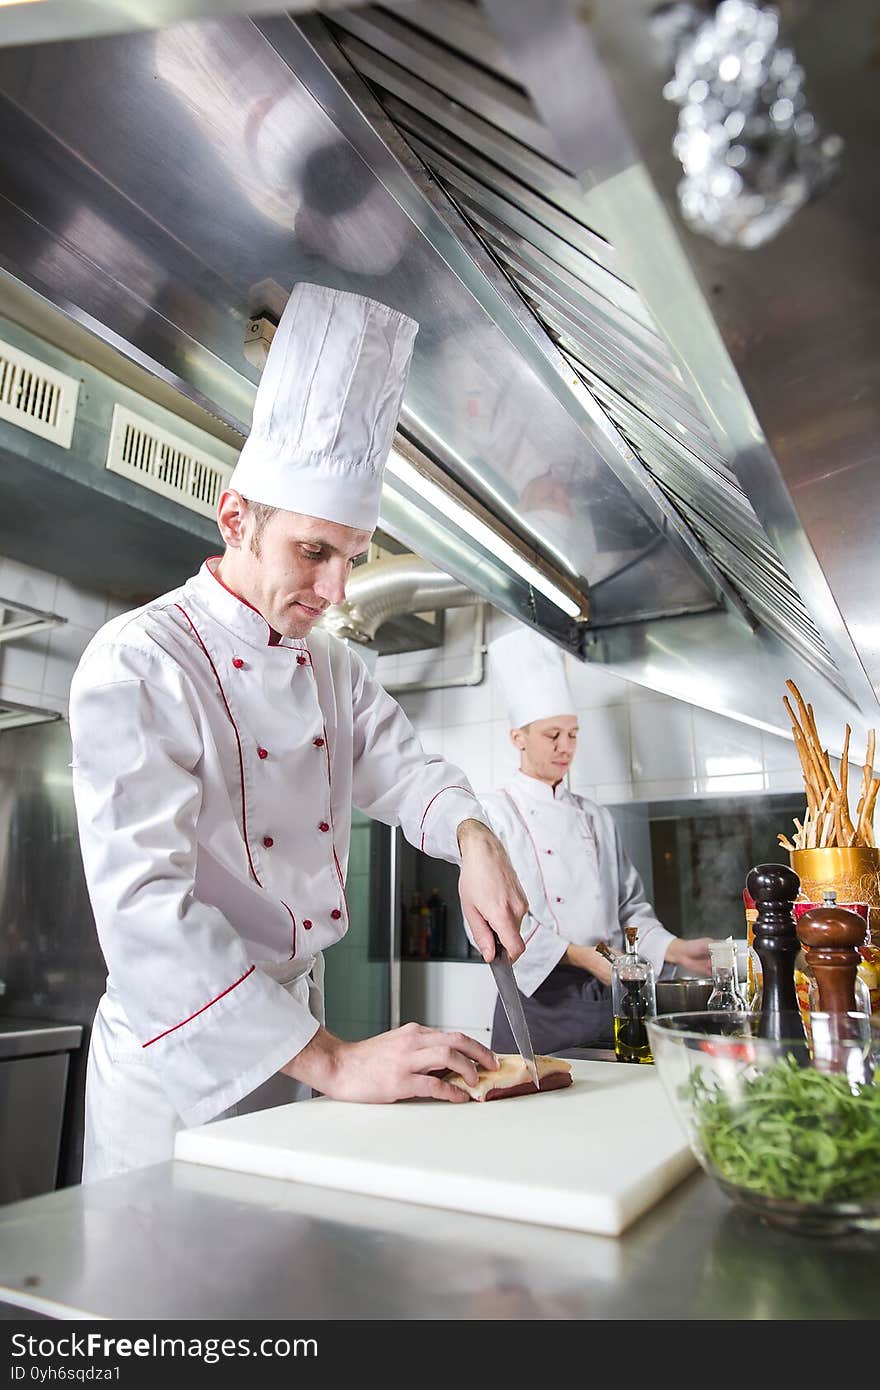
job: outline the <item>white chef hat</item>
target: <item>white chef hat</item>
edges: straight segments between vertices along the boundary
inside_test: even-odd
[[[557,645],[528,628],[520,627],[488,643],[491,676],[506,699],[510,728],[520,728],[533,721],[577,713],[566,675],[563,652]]]
[[[275,333],[257,391],[252,426],[228,485],[250,500],[372,532],[377,524],[384,468],[390,452],[410,364],[417,323],[404,314],[366,297],[309,283],[295,284]]]

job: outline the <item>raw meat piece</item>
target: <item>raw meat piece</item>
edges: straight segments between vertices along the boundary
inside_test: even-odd
[[[497,1054],[500,1065],[497,1071],[480,1069],[476,1086],[468,1086],[459,1075],[450,1072],[445,1079],[467,1092],[471,1099],[479,1101],[488,1101],[527,1094],[535,1094],[535,1088],[524,1059],[519,1054]],[[561,1059],[537,1055],[536,1060],[540,1091],[545,1091],[565,1087],[572,1084],[571,1064]]]

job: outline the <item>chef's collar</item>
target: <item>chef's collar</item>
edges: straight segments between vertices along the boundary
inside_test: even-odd
[[[253,606],[230,589],[215,571],[222,558],[219,554],[208,558],[192,581],[200,600],[215,618],[238,637],[255,647],[282,646],[289,648],[305,648],[305,639],[287,637],[277,632]]]
[[[564,780],[560,781],[554,789],[547,783],[518,770],[513,776],[513,783],[517,790],[534,800],[549,804],[557,803],[567,800],[570,794]]]

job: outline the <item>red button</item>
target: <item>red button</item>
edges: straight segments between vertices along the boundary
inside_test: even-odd
[[[267,849],[273,847],[274,843],[274,839],[268,835],[263,838],[263,844]]]
[[[240,669],[244,666],[244,662],[240,657],[236,657],[232,659],[232,664],[235,669]]]
[[[319,748],[324,747],[325,741],[322,737],[318,737],[313,740],[314,746]]]
[[[305,665],[307,662],[307,657],[303,655],[298,655],[296,659],[297,660],[297,664],[301,665]]]
[[[552,849],[548,849],[544,851],[546,852],[545,853],[549,855],[552,855],[553,853]]]
[[[560,897],[556,897],[555,901],[558,903],[562,903],[563,899]]]
[[[268,751],[264,748],[258,748],[258,755],[261,760],[267,759],[268,755]]]
[[[305,919],[302,924],[305,930],[309,930],[312,928],[313,924],[311,920]]]
[[[335,909],[331,911],[331,919],[335,921],[340,919],[343,915],[339,909]]]
[[[325,833],[329,831],[330,827],[328,823],[322,821],[318,826],[319,831]]]

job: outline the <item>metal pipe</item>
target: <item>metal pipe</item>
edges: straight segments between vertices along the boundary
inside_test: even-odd
[[[328,607],[321,624],[338,637],[364,644],[372,642],[379,627],[393,617],[403,614],[480,604],[480,596],[461,583],[415,555],[406,554],[375,561],[354,571],[349,582],[345,603]]]

